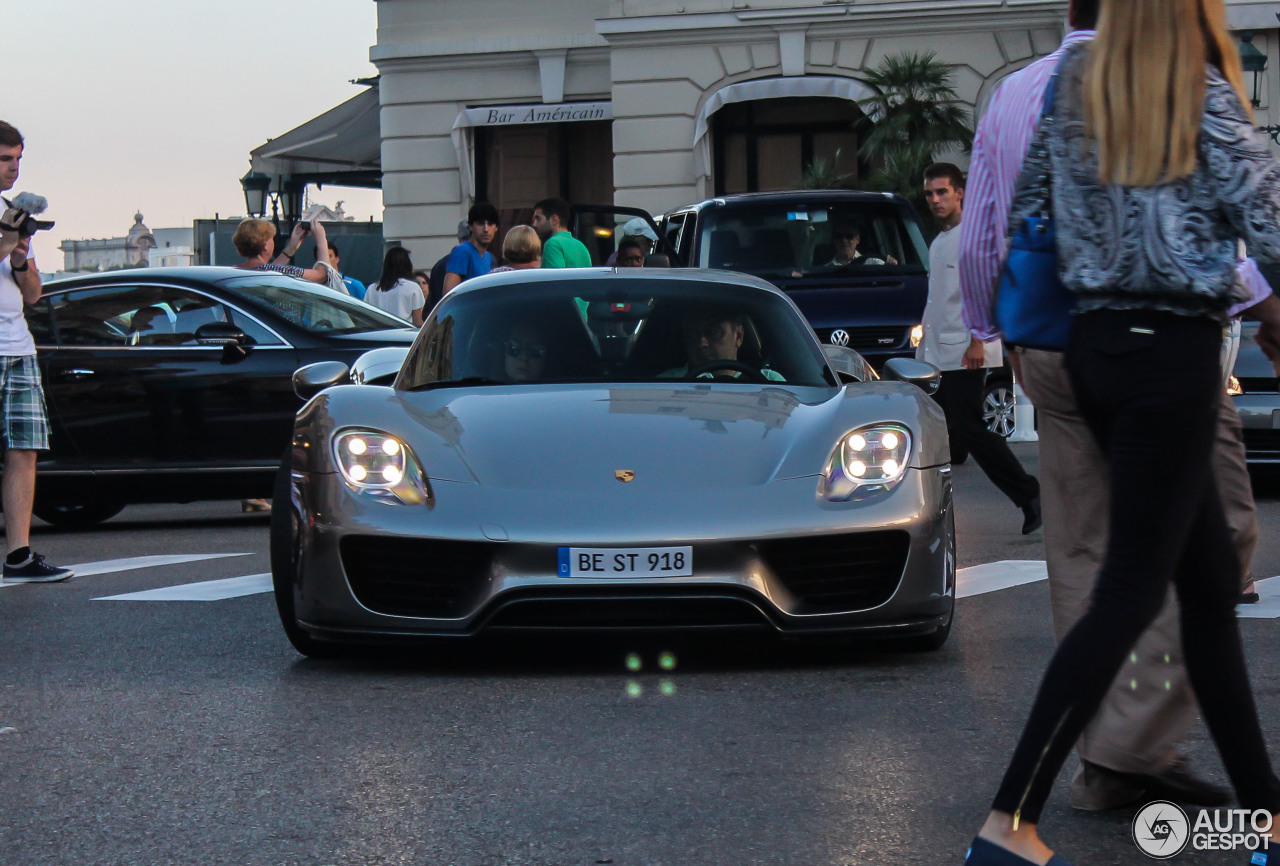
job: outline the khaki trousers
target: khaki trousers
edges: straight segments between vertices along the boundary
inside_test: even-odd
[[[1055,633],[1060,641],[1087,609],[1106,544],[1109,508],[1107,461],[1081,416],[1060,353],[1023,349],[1021,383],[1037,409],[1044,539]],[[1136,646],[1078,744],[1079,755],[1086,761],[1117,771],[1148,774],[1162,770],[1179,757],[1179,745],[1196,717],[1196,707],[1182,659],[1178,612],[1171,587],[1163,610]],[[1224,389],[1214,456],[1215,477],[1245,574],[1257,540],[1256,515],[1245,462],[1241,421]]]

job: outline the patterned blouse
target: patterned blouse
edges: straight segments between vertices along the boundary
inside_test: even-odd
[[[1065,285],[1077,294],[1076,312],[1104,309],[1153,309],[1226,321],[1228,307],[1246,299],[1249,294],[1236,278],[1238,240],[1244,240],[1249,255],[1262,263],[1280,264],[1280,168],[1230,83],[1214,68],[1209,68],[1196,171],[1189,177],[1151,187],[1104,185],[1097,179],[1097,147],[1085,134],[1082,87],[1088,43],[1071,47],[1060,66],[1055,116],[1031,146],[1010,214],[1011,227],[1035,212],[1037,195],[1026,190],[1025,173],[1051,176],[1060,270]]]

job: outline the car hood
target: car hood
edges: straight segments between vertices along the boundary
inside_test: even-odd
[[[578,489],[617,482],[616,472],[632,472],[637,480],[666,486],[688,484],[706,488],[761,484],[780,476],[797,444],[803,441],[822,405],[805,405],[795,391],[774,387],[731,388],[689,385],[681,386],[564,387],[488,387],[459,392],[438,391],[403,395],[406,410],[421,425],[413,443],[429,476],[438,480],[467,481],[513,489]],[[819,475],[834,438],[821,454],[812,454],[798,475]],[[832,389],[804,389],[831,399]]]

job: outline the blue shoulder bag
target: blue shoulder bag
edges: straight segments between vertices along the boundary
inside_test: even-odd
[[[1015,219],[1010,228],[1010,245],[996,292],[994,312],[997,324],[1007,344],[1026,348],[1059,351],[1066,349],[1075,297],[1060,280],[1055,223],[1053,215],[1051,167],[1047,133],[1053,121],[1058,76],[1056,72],[1050,79],[1039,124],[1015,189],[1012,212],[1026,215]]]

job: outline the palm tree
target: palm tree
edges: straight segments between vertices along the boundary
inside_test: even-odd
[[[974,137],[969,112],[960,101],[952,81],[954,66],[937,61],[935,53],[903,52],[885,57],[878,67],[866,73],[862,80],[875,91],[875,95],[859,101],[863,111],[875,121],[870,132],[861,144],[859,155],[878,167],[864,187],[896,192],[910,199],[923,214],[922,172],[939,152],[958,148],[969,151]]]

